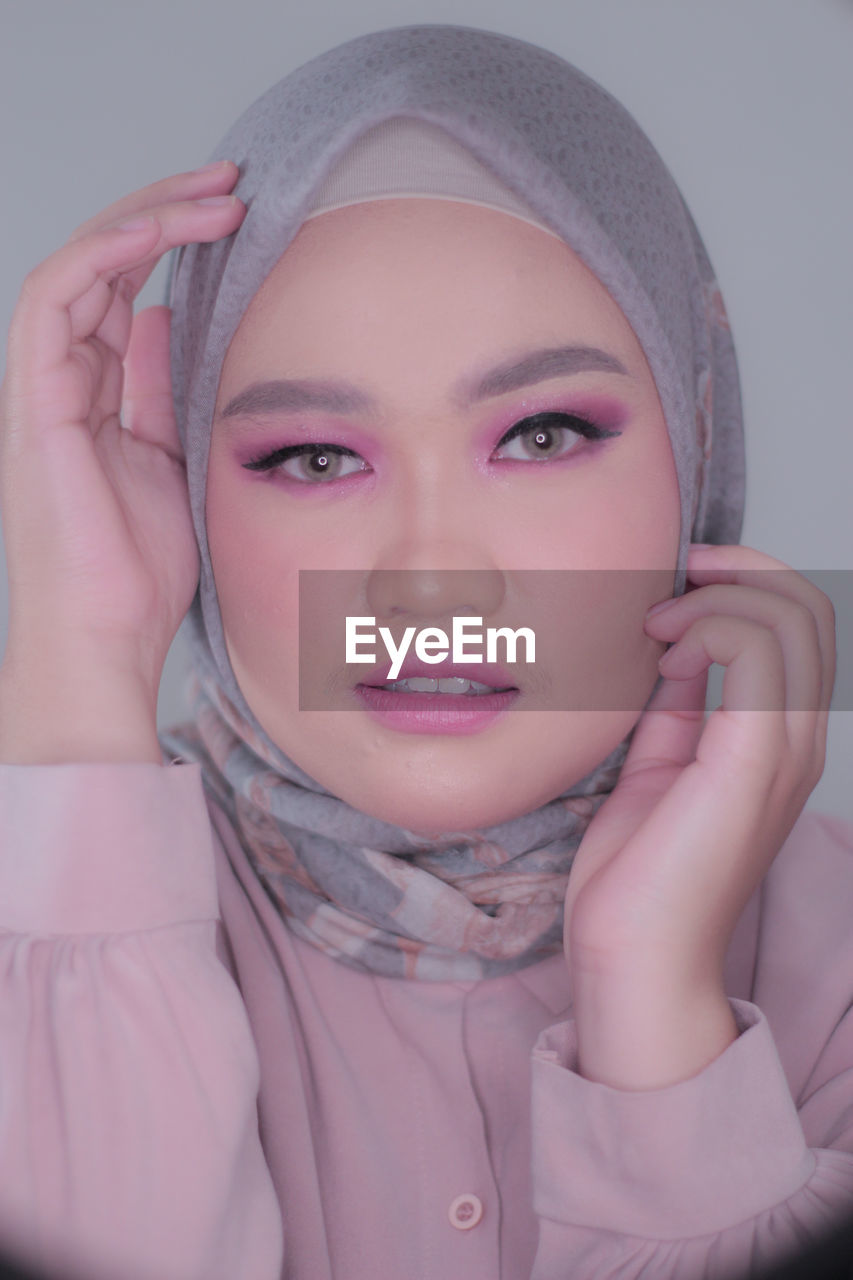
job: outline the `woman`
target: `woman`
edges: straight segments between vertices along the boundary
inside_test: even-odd
[[[634,122],[605,92],[559,58],[524,42],[468,28],[429,26],[374,32],[312,60],[260,97],[216,149],[217,168],[156,183],[99,215],[30,277],[15,316],[4,396],[4,486],[12,613],[0,708],[8,986],[4,1060],[11,1098],[37,1081],[42,1112],[5,1117],[3,1231],[52,1265],[61,1257],[86,1274],[293,1276],[727,1276],[768,1264],[835,1223],[853,1202],[853,1135],[844,1122],[852,1072],[849,825],[802,811],[822,771],[835,661],[833,614],[826,596],[771,556],[740,546],[744,455],[734,349],[707,255],[670,176]],[[534,626],[539,659],[453,671],[433,694],[394,681],[381,655],[356,671],[339,644],[345,617],[388,621],[386,641],[455,618]],[[186,614],[193,652],[193,722],[156,736],[156,696],[166,651]],[[168,303],[131,319],[131,300],[164,250],[176,246]],[[707,667],[727,666],[722,709],[704,720]],[[44,1010],[29,1039],[21,1032],[34,1001]]]

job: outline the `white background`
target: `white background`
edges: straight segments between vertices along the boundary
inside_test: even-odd
[[[853,546],[853,420],[850,373],[853,362],[853,144],[853,3],[849,0],[504,0],[238,0],[110,0],[0,0],[0,179],[2,194],[0,321],[4,334],[25,272],[62,243],[77,225],[119,197],[158,178],[203,163],[231,123],[259,94],[297,65],[352,36],[390,26],[447,22],[496,30],[548,47],[597,79],[633,112],[672,170],[700,227],[723,290],[739,351],[747,427],[747,511],[742,541],[804,572],[850,569]],[[832,712],[827,769],[809,805],[853,820],[853,714],[841,709]],[[187,717],[180,689],[187,663],[180,634],[167,662],[157,713],[161,727]],[[165,273],[161,263],[138,305],[161,302]],[[5,557],[0,557],[0,649],[6,636]],[[851,635],[840,627],[839,666],[850,664]],[[838,706],[853,706],[849,680]]]

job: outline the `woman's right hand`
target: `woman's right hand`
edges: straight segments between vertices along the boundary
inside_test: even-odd
[[[10,622],[4,665],[22,668],[34,653],[43,660],[81,654],[132,674],[153,697],[153,715],[166,655],[196,592],[200,563],[192,522],[185,465],[172,402],[169,351],[170,308],[156,305],[133,316],[134,300],[164,252],[184,243],[213,241],[237,230],[246,207],[229,193],[239,175],[236,164],[226,162],[214,168],[169,177],[121,199],[78,228],[64,246],[40,263],[25,279],[10,325],[6,374],[0,389],[0,493],[10,593]],[[118,224],[148,217],[144,226],[127,231]],[[202,204],[201,198],[223,196],[223,204]]]

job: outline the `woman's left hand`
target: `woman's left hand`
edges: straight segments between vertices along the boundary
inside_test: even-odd
[[[638,723],[616,787],[592,820],[576,853],[565,899],[565,950],[574,996],[582,1074],[622,1087],[658,1087],[695,1073],[735,1038],[736,1030],[723,988],[723,960],[737,920],[786,839],[823,772],[829,709],[835,677],[835,614],[830,598],[790,567],[754,549],[735,545],[690,550],[686,576],[695,586],[645,622],[646,634],[673,645],[660,660],[664,680]],[[725,666],[721,706],[704,718],[708,669],[715,662]]]

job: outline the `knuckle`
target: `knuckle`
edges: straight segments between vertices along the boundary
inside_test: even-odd
[[[22,281],[19,298],[22,303],[27,304],[40,301],[43,297],[48,285],[56,279],[66,260],[67,256],[64,245],[31,268]]]
[[[46,273],[46,263],[42,262],[28,272],[23,279],[20,290],[20,300],[26,304],[38,298],[44,282]]]
[[[819,603],[819,608],[824,617],[827,628],[834,633],[837,626],[837,613],[833,603],[829,596],[821,592],[822,599]]]
[[[791,601],[791,609],[796,615],[799,621],[811,624],[814,622],[814,615],[812,609],[805,602],[798,600]]]
[[[804,632],[808,634],[811,639],[816,640],[819,633],[817,620],[813,611],[808,605],[800,601],[793,601],[791,612],[795,618],[797,627]]]
[[[836,612],[831,598],[821,589],[806,579],[808,590],[808,608],[814,618],[833,628],[836,622]]]

